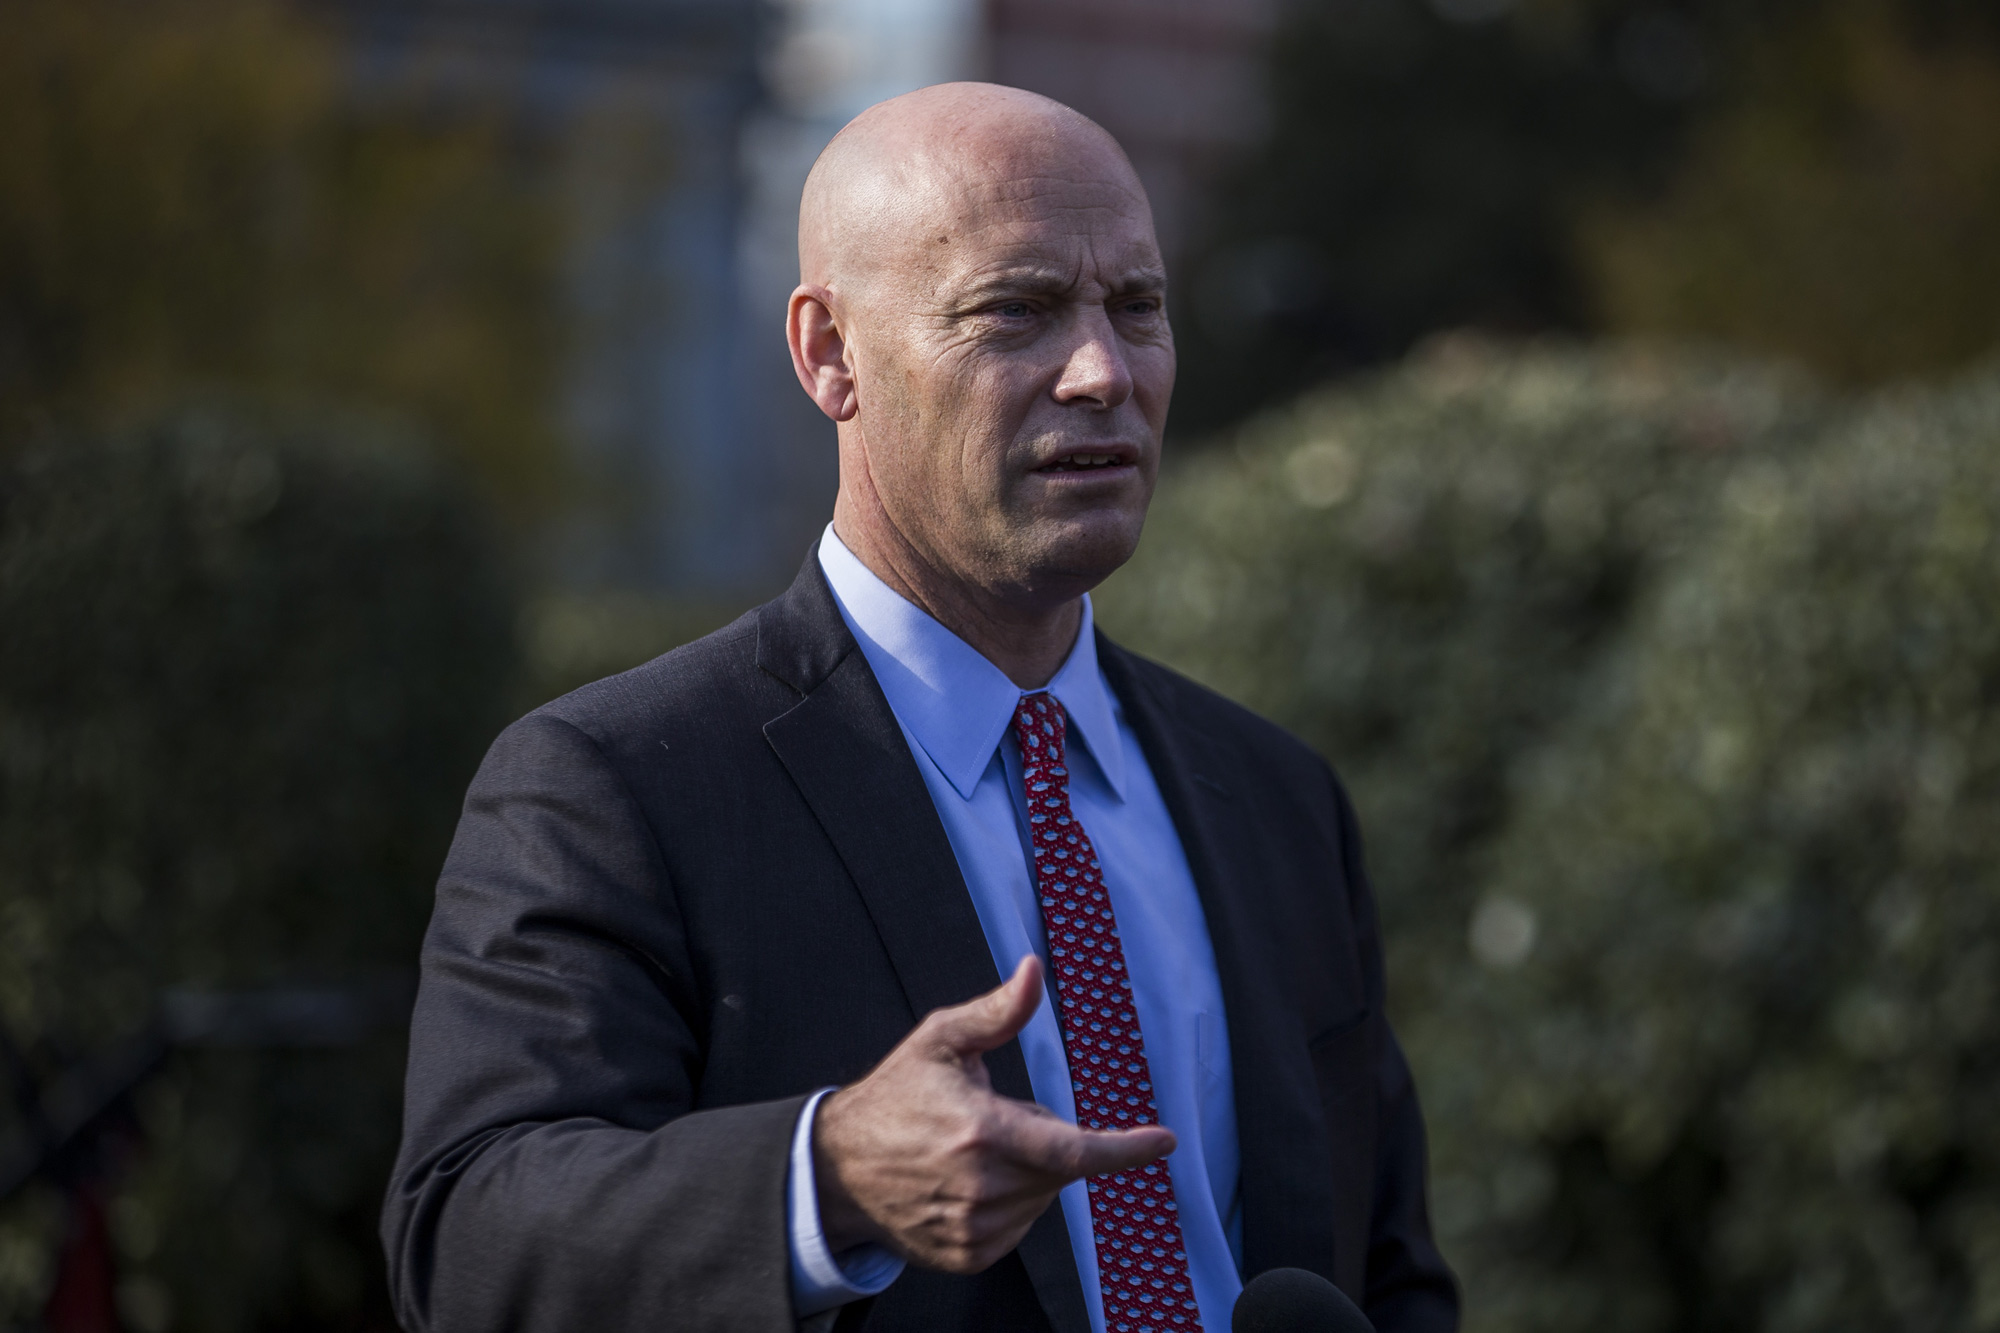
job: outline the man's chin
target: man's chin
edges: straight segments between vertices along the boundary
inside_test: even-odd
[[[1131,558],[1139,539],[1144,517],[1121,511],[1078,516],[1035,524],[1013,544],[1013,580],[1042,599],[1063,600],[1089,592]]]

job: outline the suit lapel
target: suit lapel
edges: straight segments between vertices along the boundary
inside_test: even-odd
[[[804,695],[798,705],[766,724],[764,733],[846,867],[868,911],[905,994],[913,1020],[996,987],[1000,978],[948,838],[893,712],[844,621],[819,568],[816,545],[790,591],[759,612],[758,665]],[[1023,1240],[1018,1250],[1056,1333],[1088,1333],[1087,1313],[1060,1206],[1051,1206]],[[1005,1097],[1034,1100],[1019,1042],[1012,1041],[985,1057],[994,1088]]]
[[[1302,1023],[1279,989],[1281,972],[1272,950],[1273,929],[1257,915],[1257,898],[1235,869],[1233,851],[1258,834],[1248,821],[1249,791],[1226,750],[1173,713],[1125,652],[1099,634],[1098,661],[1122,703],[1181,839],[1209,927],[1225,1005],[1235,1089],[1243,1218],[1243,1270],[1246,1277],[1276,1267],[1303,1267],[1331,1277],[1336,1217],[1326,1187],[1334,1175],[1325,1122]]]
[[[794,780],[855,882],[904,990],[914,1019],[942,1006],[959,1003],[1000,984],[988,947],[949,843],[900,730],[860,651],[850,652],[802,702],[764,727],[766,738]]]

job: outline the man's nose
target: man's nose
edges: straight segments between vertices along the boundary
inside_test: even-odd
[[[1130,398],[1133,390],[1133,379],[1123,346],[1107,314],[1101,310],[1093,310],[1081,316],[1069,356],[1053,392],[1058,403],[1079,405],[1105,410],[1117,407]]]

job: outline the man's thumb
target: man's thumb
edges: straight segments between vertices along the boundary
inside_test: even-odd
[[[935,1012],[931,1019],[936,1040],[950,1055],[961,1058],[978,1055],[1007,1043],[1025,1026],[1043,1000],[1042,973],[1038,958],[1025,955],[1011,977],[999,987],[962,1004]]]

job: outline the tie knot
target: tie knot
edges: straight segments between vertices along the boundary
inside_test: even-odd
[[[1014,718],[1014,725],[1024,764],[1030,766],[1045,764],[1060,765],[1064,760],[1066,719],[1061,705],[1044,690],[1021,697]]]

